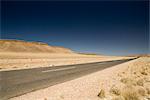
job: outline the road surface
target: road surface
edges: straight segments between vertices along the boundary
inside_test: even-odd
[[[20,70],[4,71],[0,71],[0,91],[0,100],[7,100],[7,99],[12,97],[17,96],[30,92],[40,89],[44,88],[60,83],[77,78],[82,76],[85,75],[108,68],[115,65],[123,63],[134,59],[125,59],[127,60],[122,60],[108,61],[92,63],[83,64],[71,65],[60,66],[41,68],[26,69]]]

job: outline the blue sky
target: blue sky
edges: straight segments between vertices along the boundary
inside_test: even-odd
[[[139,54],[143,54],[148,53],[148,45],[149,29],[148,31],[149,25],[149,10],[148,5],[149,7],[148,1],[21,1],[4,1],[0,4],[2,5],[1,10],[2,11],[1,16],[1,39],[14,39],[30,41],[38,41],[47,43],[50,45],[62,46],[73,49],[74,51],[81,52],[86,52],[103,54],[110,55],[118,55]]]

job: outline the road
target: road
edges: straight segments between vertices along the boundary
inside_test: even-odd
[[[85,75],[108,68],[115,65],[123,63],[134,59],[127,59],[125,60],[121,60],[109,61],[90,63],[84,64],[70,65],[60,66],[41,68],[26,69],[20,70],[4,71],[0,71],[0,78],[1,76],[0,83],[0,100],[7,100],[7,99],[12,97],[17,96],[30,92],[40,89],[44,88],[60,83],[74,79],[82,76]]]

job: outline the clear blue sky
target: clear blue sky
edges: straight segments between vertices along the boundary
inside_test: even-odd
[[[1,39],[16,39],[30,41],[38,41],[47,43],[50,45],[62,46],[73,49],[78,52],[86,52],[103,54],[110,55],[116,55],[139,54],[143,54],[148,53],[148,45],[149,29],[148,31],[149,25],[149,8],[148,0],[140,1],[121,1],[116,1],[58,1],[26,1],[22,2],[16,1],[6,1],[1,2],[1,11],[2,9],[1,18]]]

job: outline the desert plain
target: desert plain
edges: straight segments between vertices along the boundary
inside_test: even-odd
[[[16,97],[9,99],[12,100],[150,100],[150,57],[148,56],[136,57],[138,56],[114,56],[100,55],[92,54],[78,53],[70,49],[62,47],[56,46],[49,46],[48,44],[37,42],[29,42],[17,40],[0,40],[0,71],[18,70],[35,68],[46,67],[52,67],[65,65],[69,65],[89,63],[106,61],[119,60],[137,58],[137,59],[117,65],[91,74],[87,75],[62,83],[49,87],[32,92]]]
[[[98,62],[103,61],[118,60],[123,59],[134,58],[134,57],[116,56],[94,55],[96,54],[83,54],[75,52],[72,50],[67,48],[54,46],[49,46],[48,44],[37,42],[29,42],[17,40],[0,40],[0,70],[11,70],[26,69],[30,68],[47,67],[51,67],[65,65],[77,64],[86,63]]]

